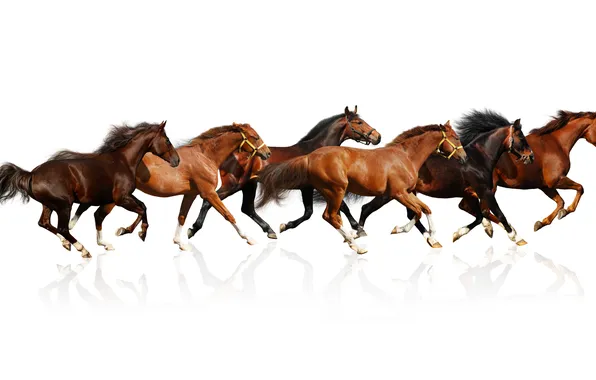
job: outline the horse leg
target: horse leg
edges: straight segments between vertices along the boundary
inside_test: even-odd
[[[419,221],[423,213],[425,214],[429,223],[429,228],[430,232],[422,233],[429,245],[433,248],[442,248],[442,245],[436,240],[434,236],[436,232],[431,214],[430,208],[415,195],[412,193],[403,193],[397,195],[395,198],[407,208],[412,211],[412,219],[405,226],[401,227],[397,226],[393,229],[392,234],[396,234],[404,232],[409,232],[414,225]]]
[[[464,196],[459,204],[459,208],[475,217],[474,221],[468,225],[460,228],[453,235],[453,243],[459,239],[463,236],[467,234],[473,229],[477,226],[482,223],[483,219],[482,209],[481,209],[479,200],[474,197]],[[488,237],[492,237],[492,224],[491,226],[491,233]],[[484,231],[488,234],[488,231]]]
[[[107,251],[114,250],[112,244],[103,240],[102,229],[102,224],[107,215],[112,211],[116,204],[112,203],[110,204],[103,205],[98,208],[94,214],[97,234],[97,244],[104,247]]]
[[[57,210],[58,218],[58,233],[62,236],[68,241],[80,252],[83,258],[91,258],[91,254],[85,249],[85,247],[72,236],[69,229],[69,223],[72,206],[71,204],[66,204]]]
[[[146,207],[143,202],[142,202],[133,195],[131,194],[126,194],[116,201],[117,205],[127,210],[138,214],[137,218],[132,225],[126,228],[119,228],[116,233],[117,236],[121,236],[123,235],[132,233],[137,226],[142,221],[141,231],[139,232],[139,236],[141,240],[145,241],[148,224]]]
[[[69,223],[69,228],[70,230],[74,229],[75,226],[80,218],[81,215],[91,207],[91,205],[87,204],[80,204],[70,222]]]
[[[490,191],[486,191],[482,199],[484,199],[490,210],[498,219],[500,223],[499,224],[505,229],[510,240],[514,242],[519,246],[522,246],[528,244],[525,240],[518,237],[517,233],[513,227],[509,224],[505,216],[499,206],[495,198],[494,194]],[[489,210],[487,209],[483,209],[483,215],[488,218]]]
[[[203,201],[199,215],[196,220],[193,224],[191,228],[188,229],[187,234],[189,239],[195,236],[198,231],[202,228],[208,212],[212,206],[207,200],[203,199]],[[222,184],[216,193],[221,200],[223,200],[239,191],[241,189],[236,185],[232,184],[229,180],[222,179]]]
[[[241,207],[241,211],[252,219],[256,223],[257,223],[270,239],[277,239],[277,235],[272,229],[267,222],[266,222],[256,213],[254,205],[254,201],[256,197],[257,187],[257,181],[249,181],[242,187],[243,197],[243,202]]]
[[[575,211],[584,192],[584,187],[580,184],[575,182],[567,177],[562,177],[557,183],[555,187],[559,189],[572,189],[576,191],[576,195],[571,205],[566,209],[559,211],[558,219],[562,219],[569,214]]]
[[[361,225],[357,222],[351,213],[351,212],[347,204],[342,199],[342,202],[340,208],[340,212],[341,212],[345,215],[349,222],[352,228],[352,229],[356,231],[356,236],[353,238],[357,239],[358,238],[367,236],[366,232],[365,231]]]
[[[295,228],[303,222],[307,220],[312,216],[313,212],[313,200],[314,188],[310,187],[306,188],[300,189],[302,197],[304,208],[304,212],[303,216],[297,219],[284,224],[283,222],[280,226],[280,232]]]
[[[53,226],[51,224],[51,215],[53,211],[47,206],[43,205],[42,214],[38,223],[39,226],[47,230],[59,238],[64,248],[69,251],[71,250],[71,243],[66,240],[63,236],[59,234],[58,230]]]
[[[190,209],[193,203],[197,196],[197,194],[184,194],[179,213],[178,219],[178,223],[173,240],[174,244],[177,244],[181,250],[186,251],[191,249],[187,244],[182,243],[180,236],[183,227],[187,216]]]
[[[550,188],[541,188],[542,191],[551,199],[556,202],[557,206],[554,211],[541,221],[537,221],[534,226],[534,230],[535,232],[539,230],[545,226],[550,225],[555,218],[559,213],[559,212],[564,211],[564,201],[556,189]]]
[[[359,225],[363,228],[367,218],[374,212],[375,212],[393,199],[390,197],[382,196],[378,196],[368,203],[363,205],[361,209],[361,212],[359,220]]]
[[[215,191],[205,194],[201,194],[201,197],[209,202],[226,220],[232,224],[238,234],[242,239],[246,240],[249,245],[253,245],[257,243],[252,239],[243,233],[237,225],[234,217],[225,206]]]
[[[338,187],[333,190],[327,189],[320,191],[327,201],[327,206],[323,214],[323,219],[333,226],[340,234],[348,244],[352,250],[359,254],[363,254],[367,252],[367,250],[360,247],[355,243],[354,238],[351,233],[343,229],[343,222],[341,217],[339,211],[345,192],[345,187]]]

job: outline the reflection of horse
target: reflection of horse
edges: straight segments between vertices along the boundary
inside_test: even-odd
[[[57,267],[60,277],[59,279],[53,281],[38,291],[41,301],[49,307],[52,306],[51,294],[52,290],[56,289],[57,295],[57,303],[63,306],[66,306],[70,304],[70,284],[85,268],[88,264],[90,260],[83,260],[82,262],[73,267],[70,264],[66,266],[57,265]]]

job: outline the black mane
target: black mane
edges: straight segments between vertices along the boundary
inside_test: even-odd
[[[298,141],[300,142],[304,142],[312,139],[318,135],[322,131],[327,129],[340,118],[345,116],[345,112],[341,114],[335,115],[320,121],[317,125],[314,126],[303,138]],[[351,113],[351,117],[357,117],[356,114]]]
[[[102,145],[92,153],[83,153],[67,150],[58,151],[47,160],[50,161],[69,159],[90,158],[102,154],[112,152],[129,144],[131,140],[140,134],[159,127],[159,123],[155,124],[143,122],[133,127],[124,124],[120,126],[112,126],[112,128],[104,140]]]
[[[467,145],[479,136],[485,133],[490,132],[496,129],[511,125],[513,124],[503,116],[494,111],[485,109],[485,111],[473,110],[469,113],[464,115],[461,120],[457,122],[456,131],[463,146]]]

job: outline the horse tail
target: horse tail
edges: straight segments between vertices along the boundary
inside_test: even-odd
[[[346,192],[343,199],[346,203],[350,204],[360,200],[365,197],[360,195],[348,192]],[[315,189],[313,196],[313,202],[316,204],[325,204],[326,202],[325,198],[316,190]]]
[[[23,202],[26,203],[30,200],[31,194],[31,189],[32,173],[24,170],[13,164],[9,163],[6,163],[0,167],[0,204],[5,202],[19,195],[20,195]]]
[[[309,161],[308,156],[304,155],[281,163],[269,164],[258,173],[258,182],[261,182],[262,187],[259,199],[257,203],[257,207],[261,207],[273,200],[277,203],[284,198],[286,194],[289,190],[302,188],[309,185]]]

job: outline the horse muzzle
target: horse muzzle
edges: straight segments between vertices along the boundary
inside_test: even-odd
[[[170,166],[175,168],[179,166],[180,162],[180,159],[178,155],[171,157],[169,161],[170,165]]]
[[[533,163],[535,158],[534,155],[534,153],[530,153],[529,155],[522,155],[521,158],[522,162],[526,165]]]

